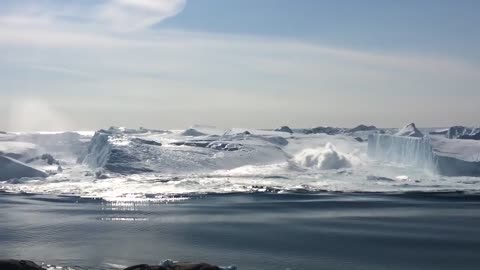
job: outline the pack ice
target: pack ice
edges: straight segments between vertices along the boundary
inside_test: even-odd
[[[368,153],[371,158],[383,161],[403,164],[425,169],[433,173],[448,176],[480,176],[480,141],[473,140],[451,139],[444,136],[428,135],[424,135],[413,123],[406,126],[393,135],[381,134],[370,134],[368,142]]]

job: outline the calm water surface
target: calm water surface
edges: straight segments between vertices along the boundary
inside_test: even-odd
[[[0,194],[0,258],[22,258],[77,269],[116,269],[126,266],[141,263],[155,264],[166,258],[183,261],[205,261],[221,265],[237,265],[240,270],[317,269],[479,269],[480,263],[480,196],[457,193],[415,193],[391,195],[383,194],[241,194],[200,196],[176,203],[111,203],[100,200],[53,196]]]

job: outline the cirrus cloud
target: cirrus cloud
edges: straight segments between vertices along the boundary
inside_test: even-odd
[[[103,4],[95,14],[95,16],[98,21],[106,24],[116,31],[129,31],[147,28],[177,14],[182,11],[186,3],[186,0],[111,0]]]
[[[89,26],[96,29],[100,29],[117,32],[125,32],[138,31],[152,26],[178,14],[183,10],[186,4],[186,0],[99,0],[91,1],[87,4],[82,4],[78,2],[43,0],[22,0],[0,8],[0,23],[16,26],[26,26],[30,25],[43,26],[47,24],[58,26],[66,25],[73,26]]]

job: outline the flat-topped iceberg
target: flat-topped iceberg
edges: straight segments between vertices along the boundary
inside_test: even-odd
[[[373,134],[369,136],[368,147],[368,151],[369,157],[378,160],[413,166],[419,168],[423,168],[431,172],[447,176],[480,176],[480,142],[474,141],[451,139],[435,136],[420,136],[419,132],[413,124],[407,129],[403,129],[395,135]]]

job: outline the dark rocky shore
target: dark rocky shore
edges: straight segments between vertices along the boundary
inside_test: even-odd
[[[150,265],[144,264],[132,266],[124,269],[127,270],[221,270],[220,267],[204,263],[195,264],[193,263],[172,263],[167,265]],[[32,261],[20,260],[0,260],[0,269],[3,270],[46,270]]]

